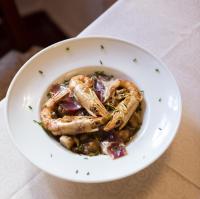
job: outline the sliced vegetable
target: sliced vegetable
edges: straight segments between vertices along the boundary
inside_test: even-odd
[[[105,88],[101,80],[97,79],[96,78],[94,85],[94,89],[96,94],[102,103],[104,100],[104,96]]]
[[[113,158],[111,159],[116,159],[126,155],[127,153],[126,148],[125,150],[125,145],[122,143],[117,142],[113,142],[103,141],[105,142],[101,142],[101,148],[103,153],[111,156]]]
[[[108,149],[108,154],[114,159],[119,158],[126,155],[127,153],[126,149],[124,144],[115,142],[114,142],[108,147],[107,151]]]
[[[48,94],[49,96],[50,97],[51,97],[57,93],[60,89],[60,85],[59,84],[55,84],[53,85],[52,85],[50,89]]]
[[[77,111],[77,110],[81,109],[81,105],[79,104],[75,98],[68,95],[62,100],[62,102],[60,104],[64,110],[64,111],[69,112]]]

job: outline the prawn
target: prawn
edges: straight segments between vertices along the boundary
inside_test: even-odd
[[[99,131],[99,126],[105,123],[105,119],[102,117],[98,117],[96,118],[92,116],[65,116],[62,118],[54,119],[52,114],[55,106],[64,96],[70,93],[70,90],[67,88],[60,91],[53,96],[47,101],[42,109],[40,114],[43,127],[48,130],[52,132],[53,135],[74,135],[80,133]]]
[[[90,78],[86,76],[82,75],[78,75],[70,79],[69,87],[74,93],[74,95],[77,100],[87,111],[90,115],[95,116],[93,117],[101,116],[105,118],[108,117],[109,113],[98,98],[96,94],[93,90],[92,88],[93,84],[93,80]]]
[[[124,88],[128,90],[128,92],[125,96],[125,99],[120,102],[112,113],[112,119],[108,122],[104,128],[105,131],[109,131],[117,127],[119,127],[119,129],[122,129],[126,124],[130,118],[131,116],[135,111],[140,102],[142,101],[143,97],[138,89],[135,84],[129,81],[125,80],[119,80],[118,87],[120,87]]]
[[[105,88],[104,97],[104,102],[106,102],[111,96],[116,89],[118,86],[119,88],[120,82],[117,78],[117,80],[103,81],[102,82]]]
[[[82,133],[89,133],[94,132],[99,130],[99,126],[105,123],[103,117],[98,117],[96,118],[92,116],[64,116],[63,118],[53,119],[52,118],[49,124],[48,122],[47,129],[51,131],[53,135],[74,135]]]
[[[41,111],[40,115],[43,126],[46,128],[50,122],[52,118],[52,116],[53,110],[57,102],[58,102],[65,96],[70,93],[70,90],[68,88],[64,88],[66,89],[63,89],[59,91],[54,95],[50,98],[48,100],[44,105]]]

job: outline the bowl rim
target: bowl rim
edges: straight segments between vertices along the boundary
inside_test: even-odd
[[[98,183],[109,182],[117,180],[122,179],[135,174],[144,169],[153,163],[167,150],[174,139],[177,133],[180,126],[182,115],[182,102],[180,90],[179,88],[176,80],[167,66],[161,59],[139,45],[140,44],[129,42],[131,41],[126,40],[116,37],[97,35],[94,35],[90,36],[86,36],[76,37],[68,39],[63,40],[53,44],[45,48],[38,52],[25,62],[15,75],[11,82],[7,91],[6,96],[4,102],[4,117],[6,125],[6,129],[8,133],[10,138],[17,149],[25,158],[26,159],[38,168],[47,173],[55,177],[61,178],[61,179],[73,182],[84,183]],[[67,42],[83,40],[87,40],[90,39],[97,39],[111,40],[117,42],[121,42],[129,45],[133,45],[139,49],[152,57],[157,60],[168,73],[170,77],[174,82],[175,88],[177,92],[178,102],[179,112],[178,110],[177,122],[174,126],[174,131],[173,135],[171,135],[170,139],[167,139],[166,142],[165,147],[164,147],[157,153],[145,164],[138,169],[137,169],[132,172],[130,172],[125,175],[123,175],[115,177],[111,177],[104,180],[103,179],[99,180],[89,180],[85,179],[83,180],[71,178],[67,178],[62,176],[46,170],[38,165],[34,162],[23,152],[15,141],[10,128],[8,120],[8,105],[10,96],[14,85],[17,78],[29,64],[29,62],[30,62],[38,56],[48,51],[49,49],[54,48],[63,44]]]

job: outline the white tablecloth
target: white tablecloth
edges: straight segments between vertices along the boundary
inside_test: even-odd
[[[46,174],[27,161],[17,150],[9,138],[5,128],[3,114],[3,100],[0,104],[0,198],[31,199],[53,199],[57,198],[61,199],[94,198],[141,198],[139,199],[154,198],[170,199],[177,198],[200,198],[200,99],[200,91],[199,87],[200,83],[200,0],[173,0],[169,1],[163,0],[122,0],[119,1],[83,31],[79,36],[98,35],[105,35],[118,37],[140,45],[158,56],[167,64],[174,75],[179,85],[181,91],[183,102],[183,115],[180,129],[173,143],[166,153],[156,162],[146,169],[133,176],[114,182],[102,184],[81,184],[64,181]]]

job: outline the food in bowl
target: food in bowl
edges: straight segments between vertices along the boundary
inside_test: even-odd
[[[43,105],[40,113],[42,126],[49,133],[67,149],[75,153],[93,156],[101,154],[108,154],[114,159],[127,155],[126,146],[133,138],[136,133],[139,129],[142,123],[142,114],[141,103],[144,97],[137,87],[133,82],[126,80],[118,79],[101,71],[98,71],[88,75],[76,75],[61,83],[52,85],[47,93],[49,98]]]

